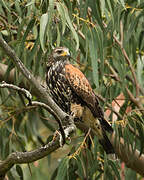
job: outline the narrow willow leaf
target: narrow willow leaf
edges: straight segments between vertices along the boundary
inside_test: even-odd
[[[20,1],[16,0],[15,3],[16,11],[17,11],[19,16],[22,17],[22,11],[20,7]]]
[[[95,32],[96,42],[99,48],[99,53],[100,59],[101,63],[100,61],[101,74],[103,77],[104,63],[104,59],[103,55],[104,57],[103,53],[104,55],[103,48],[104,50],[103,43],[103,32],[100,27],[99,25],[96,29],[95,27]]]
[[[134,14],[133,17],[133,21],[129,24],[129,28],[126,39],[128,42],[129,39],[129,37],[130,39],[132,35],[135,31],[135,30],[140,18],[144,16],[144,10],[142,10],[139,15],[135,18]]]
[[[35,3],[33,0],[32,2],[28,2],[26,5],[26,7],[31,5]]]
[[[23,173],[22,168],[18,165],[16,165],[16,170],[20,178],[20,180],[21,180],[25,179],[23,177]]]
[[[39,36],[37,36],[37,39],[36,39],[33,47],[31,51],[28,55],[28,67],[30,67],[31,62],[33,59],[36,53],[38,45],[39,45]],[[34,67],[35,67],[35,66],[34,65]]]
[[[9,8],[5,2],[6,1],[2,0],[0,2],[4,8],[5,8],[10,12],[11,12]]]
[[[62,23],[62,34],[64,34],[66,26],[66,22],[65,13],[63,9],[63,5],[62,7],[61,3],[57,3],[57,9],[61,17]]]
[[[56,180],[64,180],[67,174],[68,166],[69,162],[69,158],[65,157],[60,163],[59,165],[58,172]]]
[[[137,78],[139,83],[143,88],[144,83],[143,82],[143,75],[142,77],[143,73],[144,64],[144,60],[143,56],[141,60],[139,56],[138,58],[137,63]]]
[[[26,40],[26,38],[33,27],[35,22],[35,19],[32,19],[29,23],[23,37],[21,41],[21,43],[19,51],[21,57],[21,52],[22,54],[25,46],[24,44]]]
[[[101,5],[102,16],[106,15],[105,14],[105,0],[101,0],[103,1],[100,1]]]
[[[83,169],[84,166],[82,161],[80,157],[81,156],[77,156],[76,158],[76,162],[78,166],[78,168],[77,172],[80,178],[83,179],[84,179],[84,167]]]
[[[46,13],[42,15],[40,21],[40,42],[43,52],[45,52],[45,36],[47,29],[48,17],[48,13]]]
[[[69,14],[67,8],[62,4],[61,4],[63,8],[65,15],[66,21],[68,25],[68,26],[71,31],[76,42],[76,50],[78,50],[79,46],[79,39],[77,34],[72,24],[72,22],[69,16]]]
[[[108,160],[108,164],[110,165],[114,172],[117,177],[118,180],[122,179],[120,177],[120,175],[118,169],[114,162],[110,160]]]
[[[100,4],[99,6],[100,1],[89,1],[89,5],[91,8],[93,13],[93,17],[95,17],[97,21],[101,28],[103,28],[103,26],[101,18],[101,13]]]
[[[125,4],[124,0],[118,0],[120,1],[122,6],[125,8]]]
[[[143,142],[144,134],[144,129],[143,125],[139,122],[136,122],[136,124],[137,128],[136,128],[139,134],[139,137],[141,137],[140,140],[140,156],[143,152],[144,146],[144,140]]]
[[[113,23],[114,25],[114,23],[113,10],[112,11],[111,1],[109,0],[107,0],[107,3],[111,14],[111,18]]]
[[[99,77],[98,72],[98,63],[97,61],[98,57],[97,52],[97,48],[96,39],[94,34],[91,30],[90,28],[89,30],[89,35],[90,33],[89,40],[89,47],[91,60],[92,66],[93,72],[92,70],[93,74],[93,80],[96,87],[99,87],[99,83],[98,81]]]
[[[47,29],[46,32],[47,37],[50,44],[52,43],[53,36],[52,33],[52,25],[53,27],[52,22],[53,18],[54,14],[53,16],[54,10],[54,0],[49,0],[48,15]]]
[[[56,42],[57,46],[60,46],[60,39],[61,39],[59,27],[57,25],[57,38]]]

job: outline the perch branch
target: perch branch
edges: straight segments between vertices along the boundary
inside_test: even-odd
[[[21,61],[16,54],[6,42],[1,36],[0,39],[0,45],[8,56],[10,57],[13,62],[19,70],[26,78],[32,85],[36,90],[37,91],[37,95],[40,99],[43,102],[49,106],[50,106],[51,110],[52,108],[54,112],[58,114],[57,115],[61,118],[59,119],[66,119],[64,118],[68,116],[68,115],[60,109],[57,105],[48,94],[45,90],[38,82],[34,77],[28,70]]]
[[[25,95],[26,98],[28,99],[29,103],[28,105],[40,106],[44,108],[53,115],[55,119],[59,125],[60,131],[62,135],[63,139],[63,144],[65,144],[65,136],[63,128],[61,122],[61,120],[57,115],[49,106],[44,103],[35,101],[32,102],[31,99],[32,101],[32,96],[29,91],[23,88],[21,88],[15,85],[6,83],[4,81],[0,84],[0,88],[9,88],[17,91],[20,92]]]

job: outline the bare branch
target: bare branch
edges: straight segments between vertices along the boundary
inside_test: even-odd
[[[115,151],[118,157],[126,164],[128,168],[130,168],[138,173],[142,176],[144,176],[144,157],[143,153],[140,157],[140,152],[137,150],[133,151],[131,147],[130,146],[125,144],[123,139],[118,137],[113,133],[113,135],[111,139],[111,143],[112,143],[115,149]]]
[[[32,151],[24,152],[15,152],[9,155],[4,161],[0,161],[0,178],[3,177],[4,177],[5,173],[12,168],[15,164],[19,164],[30,163],[40,159],[46,156],[54,151],[60,147],[60,136],[56,136],[58,137],[56,139],[41,147]],[[75,129],[75,125],[72,124],[72,125],[68,127],[64,130],[67,135],[67,136],[74,132],[76,128]]]
[[[26,99],[27,98],[29,102],[30,105],[31,103],[32,96],[29,91],[23,88],[21,88],[15,85],[11,84],[9,84],[3,81],[0,85],[0,88],[10,88],[19,92],[20,92],[25,95]]]
[[[136,98],[140,97],[139,96],[139,84],[137,80],[135,72],[130,60],[122,44],[116,37],[114,34],[113,37],[116,43],[119,45],[122,52],[128,65],[129,65],[131,72],[135,82],[136,88]]]
[[[11,58],[13,62],[17,67],[20,71],[27,79],[36,90],[37,91],[37,95],[40,99],[41,101],[50,106],[51,110],[52,108],[53,110],[62,120],[66,118],[65,117],[69,116],[59,108],[59,107],[52,99],[44,89],[38,82],[34,77],[28,70],[20,60],[13,50],[11,48],[4,40],[1,36],[0,39],[0,45],[4,50],[7,55]]]
[[[133,151],[130,146],[129,144],[125,143],[124,142],[123,138],[118,139],[120,138],[114,133],[113,133],[110,139],[111,142],[114,148],[116,155],[121,161],[125,162],[125,164],[126,164],[128,168],[130,168],[138,173],[142,176],[144,176],[144,155],[143,153],[140,157],[140,152],[137,150]],[[88,128],[82,123],[81,122],[77,122],[75,123],[78,128],[85,132],[88,132]],[[92,133],[92,130],[91,131]]]
[[[10,88],[18,91],[19,92],[23,93],[28,100],[29,102],[28,106],[29,105],[31,105],[40,106],[44,108],[53,115],[56,121],[58,122],[61,134],[62,134],[63,140],[64,145],[65,143],[65,136],[63,128],[61,122],[61,120],[57,115],[49,106],[44,103],[39,102],[35,101],[31,102],[32,96],[30,93],[30,92],[23,88],[21,88],[15,85],[6,83],[4,81],[0,84],[0,88]]]
[[[59,128],[63,138],[63,144],[65,144],[65,135],[63,127],[61,123],[61,121],[59,117],[57,115],[49,106],[44,103],[36,101],[32,101],[31,104],[31,105],[35,106],[39,106],[45,109],[54,116],[55,119],[59,125]]]
[[[128,96],[129,94],[130,99],[137,107],[141,109],[143,114],[144,114],[144,110],[143,106],[139,100],[140,99],[135,98],[134,96],[130,91],[126,85],[126,89]],[[105,61],[105,63],[112,73],[117,81],[121,83],[122,83],[118,75],[111,65],[110,65],[108,61]]]
[[[30,72],[28,70],[20,60],[13,50],[10,47],[4,40],[0,35],[0,45],[8,56],[10,57],[13,62],[17,67],[22,74],[26,77],[29,82],[35,89],[37,96],[42,102],[49,106],[52,111],[54,116],[57,117],[57,121],[59,122],[60,126],[60,128],[62,135],[64,141],[63,142],[65,141],[65,133],[66,132],[66,138],[68,134],[65,129],[65,131],[63,134],[62,122],[64,122],[65,126],[67,127],[71,127],[71,126],[75,127],[72,116],[70,116],[61,110],[59,107],[52,99],[48,94],[45,88],[43,88]],[[8,162],[11,162],[9,167],[11,167],[13,163],[10,158],[10,161]],[[0,167],[0,171],[2,166],[2,164]],[[7,165],[7,159],[6,162],[6,167]],[[14,162],[15,164],[15,161]]]

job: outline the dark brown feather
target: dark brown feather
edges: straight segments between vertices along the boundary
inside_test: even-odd
[[[90,84],[82,72],[77,68],[71,64],[70,64],[68,56],[63,55],[68,54],[68,50],[69,49],[60,47],[59,49],[55,49],[50,57],[50,61],[48,65],[47,71],[46,80],[48,87],[50,93],[55,102],[59,105],[62,110],[69,114],[74,114],[75,118],[81,119],[85,125],[86,124],[89,127],[93,129],[98,137],[100,142],[104,148],[107,153],[113,153],[114,151],[112,146],[107,136],[106,135],[105,131],[112,132],[113,132],[113,130],[109,123],[104,119],[104,114],[102,108],[100,107],[98,99],[91,87]]]

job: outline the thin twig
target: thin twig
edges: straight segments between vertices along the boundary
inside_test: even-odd
[[[123,47],[122,43],[117,39],[115,35],[113,35],[113,37],[115,41],[119,46],[123,54],[128,65],[130,69],[135,82],[136,88],[136,98],[140,97],[139,96],[139,84],[137,80],[135,72],[130,60],[124,48]]]
[[[65,136],[63,128],[61,122],[61,120],[55,112],[54,114],[54,112],[49,106],[44,103],[36,101],[31,102],[33,101],[31,101],[32,97],[32,96],[29,91],[23,88],[21,88],[15,85],[11,84],[9,84],[3,81],[0,85],[0,88],[9,88],[17,91],[20,92],[25,95],[26,98],[28,99],[29,103],[28,105],[39,106],[40,106],[44,108],[53,115],[56,121],[58,122],[61,134],[62,134],[63,140],[63,144],[65,144]]]
[[[39,84],[35,78],[24,65],[11,47],[7,44],[5,40],[0,36],[0,45],[4,50],[6,54],[10,57],[13,62],[17,67],[22,74],[26,77],[29,82],[37,91],[37,95],[43,103],[47,104],[53,111],[53,115],[56,115],[54,116],[59,117],[59,124],[61,124],[60,129],[62,126],[62,121],[64,121],[65,125],[69,125],[69,124],[73,123],[73,117],[68,115],[68,114],[62,111],[61,109],[53,100],[48,94],[46,90]],[[64,137],[64,134],[62,130],[62,136]],[[66,140],[64,138],[64,141],[63,142]],[[67,119],[67,121],[64,120]]]
[[[126,84],[126,90],[129,96],[131,101],[139,108],[142,110],[142,114],[144,109],[143,107],[139,100],[136,98],[134,96],[130,91],[127,86]],[[105,61],[105,63],[112,73],[117,81],[121,83],[122,83],[118,75],[114,69],[109,63],[108,61]]]
[[[36,101],[32,101],[31,104],[31,105],[35,106],[39,106],[46,109],[48,112],[52,114],[59,125],[59,127],[61,134],[63,138],[63,144],[65,144],[65,135],[63,127],[61,123],[59,122],[61,122],[60,119],[56,113],[54,113],[54,112],[49,106],[44,103]]]
[[[25,96],[28,100],[30,105],[31,105],[31,101],[32,97],[31,93],[27,90],[23,88],[21,88],[15,85],[11,84],[9,84],[3,81],[0,85],[0,88],[9,88],[17,91],[20,92],[25,95]]]

